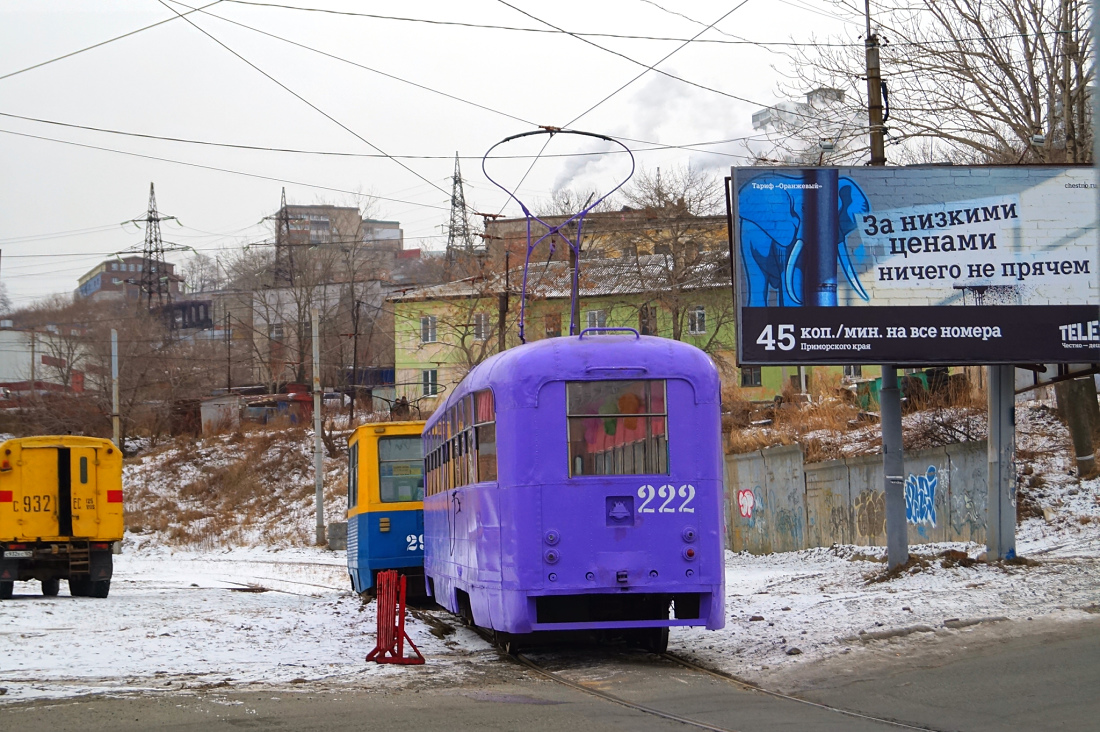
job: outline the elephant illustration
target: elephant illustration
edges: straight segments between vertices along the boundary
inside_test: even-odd
[[[836,265],[842,270],[849,285],[862,300],[868,301],[869,297],[853,266],[846,242],[848,234],[857,228],[861,215],[871,212],[868,196],[855,181],[845,176],[839,176],[835,169],[815,169],[803,174],[765,173],[746,182],[738,192],[738,213],[740,221],[740,245],[746,292],[743,302],[750,307],[777,306],[836,305]],[[836,219],[829,212],[816,209],[820,201],[833,201],[831,190],[819,195],[820,183],[805,181],[822,181],[829,187],[836,186]],[[828,261],[811,275],[807,262],[817,253],[809,250],[811,237],[817,237],[818,247]],[[815,277],[817,290],[831,291],[831,297],[820,298],[803,294],[805,289]]]

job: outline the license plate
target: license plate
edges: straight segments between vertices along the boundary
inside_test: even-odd
[[[30,550],[10,550],[4,552],[4,558],[31,558],[34,553]]]

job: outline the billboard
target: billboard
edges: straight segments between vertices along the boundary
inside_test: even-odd
[[[1097,224],[1097,173],[1092,167],[1019,166],[987,167],[930,166],[897,168],[734,168],[729,183],[729,218],[734,251],[735,298],[738,306],[738,362],[744,364],[814,364],[879,363],[896,365],[1100,362],[1100,252]]]

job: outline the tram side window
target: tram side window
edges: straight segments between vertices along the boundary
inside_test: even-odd
[[[355,508],[358,504],[358,481],[359,475],[358,471],[359,461],[359,442],[355,442],[351,447],[349,454],[348,481],[348,508]]]
[[[474,393],[475,428],[477,479],[481,482],[491,482],[497,480],[497,448],[495,418],[495,407],[492,390],[484,390]]]
[[[566,387],[569,440],[570,476],[595,475],[652,474],[668,475],[667,413],[665,382],[661,380],[609,380],[607,381],[569,382]]]
[[[422,501],[424,490],[423,462],[421,456],[421,440],[419,436],[389,437],[381,438],[378,443],[380,500],[384,502]]]

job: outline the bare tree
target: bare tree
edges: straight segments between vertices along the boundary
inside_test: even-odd
[[[620,198],[640,215],[625,219],[622,238],[631,243],[620,248],[631,260],[641,291],[650,295],[638,305],[639,325],[655,334],[683,341],[688,335],[702,348],[713,355],[733,346],[722,341],[722,336],[735,315],[728,289],[730,279],[725,217],[716,215],[724,201],[721,184],[710,175],[690,167],[680,167],[667,171],[640,171]],[[668,319],[672,331],[657,333],[657,322]]]
[[[881,65],[889,111],[888,155],[895,162],[1015,163],[1019,162],[1092,163],[1090,89],[1094,78],[1090,2],[1080,0],[883,0],[875,3],[872,25],[881,43]],[[843,93],[838,103],[818,109],[806,107],[776,115],[772,138],[781,158],[804,152],[819,140],[828,138],[835,147],[822,162],[838,164],[862,162],[867,155],[865,56],[863,38],[832,39],[834,43],[800,47],[791,53],[789,79],[780,85],[781,94],[790,98],[825,88]],[[863,20],[862,13],[847,0],[828,0],[839,14]]]
[[[205,292],[219,289],[223,283],[220,274],[218,264],[213,258],[200,253],[196,253],[183,264],[182,273],[188,292]]]

